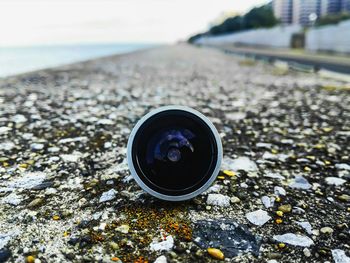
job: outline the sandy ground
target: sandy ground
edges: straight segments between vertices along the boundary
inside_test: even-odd
[[[291,71],[285,68],[254,62],[227,55],[214,50],[179,45],[154,49],[15,76],[0,80],[0,261],[19,262],[154,262],[216,262],[221,256],[220,252],[208,254],[207,248],[212,246],[223,252],[226,262],[349,262],[350,250],[349,222],[350,218],[350,139],[350,107],[349,84],[330,79],[322,79],[316,74]],[[210,117],[222,136],[224,151],[223,169],[235,172],[221,172],[213,187],[193,200],[177,203],[161,202],[143,192],[131,178],[125,161],[126,145],[129,133],[138,119],[152,108],[169,104],[188,105]],[[232,248],[210,233],[208,222],[217,223],[216,233],[224,238],[236,238],[238,226],[244,229],[242,236],[233,246],[240,247],[237,257],[231,253]],[[242,245],[248,235],[255,240],[255,249]],[[201,242],[205,233],[209,243]],[[237,229],[224,227],[226,223]]]

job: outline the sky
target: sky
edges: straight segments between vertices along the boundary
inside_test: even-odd
[[[215,20],[224,12],[233,12],[244,13],[253,7],[266,3],[266,0],[44,0],[0,0],[0,46],[19,46],[60,44],[130,42],[145,43],[170,43],[186,39],[191,35],[208,29],[209,23]]]

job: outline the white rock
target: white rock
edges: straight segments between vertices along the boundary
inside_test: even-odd
[[[275,186],[274,189],[274,194],[278,196],[285,196],[286,194],[286,192],[284,188],[279,186]]]
[[[110,142],[106,142],[105,141],[104,146],[105,149],[109,149],[112,145],[112,143]]]
[[[249,221],[250,222],[255,225],[260,226],[264,225],[265,223],[271,219],[271,218],[266,211],[260,209],[255,211],[247,213],[246,216],[246,217]]]
[[[115,123],[111,120],[107,119],[102,119],[98,120],[97,124],[108,125],[112,125]]]
[[[170,235],[165,237],[162,237],[162,241],[158,242],[159,241],[153,241],[150,245],[150,250],[155,251],[168,251],[172,249],[174,245],[174,240],[172,236]]]
[[[116,191],[113,189],[110,190],[103,193],[102,194],[99,200],[100,203],[105,202],[112,200],[116,197],[117,191]]]
[[[107,225],[106,223],[100,223],[99,228],[98,226],[98,230],[104,231]]]
[[[23,115],[18,114],[12,117],[12,121],[14,121],[16,123],[23,123],[27,121],[27,118]]]
[[[163,255],[161,256],[160,256],[157,258],[156,259],[154,262],[155,263],[167,263],[167,260],[165,256]]]
[[[2,199],[1,202],[2,203],[10,204],[16,206],[22,201],[22,200],[21,196],[20,196],[15,193],[12,193]]]
[[[307,221],[297,221],[296,223],[302,227],[302,228],[306,230],[306,231],[310,236],[312,233],[312,228],[311,224]]]
[[[125,183],[128,183],[135,178],[132,177],[134,176],[129,175],[127,176],[121,180]]]
[[[53,156],[51,157],[50,157],[48,161],[50,162],[48,163],[57,162],[61,159],[57,156]]]
[[[333,249],[332,251],[331,249],[333,259],[335,263],[350,263],[350,257],[349,257],[346,255],[344,250],[338,249]]]
[[[339,163],[341,164],[336,164],[335,167],[340,170],[350,170],[350,165],[349,165],[345,163]]]
[[[293,144],[294,142],[294,140],[290,139],[282,139],[281,142],[283,144]]]
[[[13,149],[14,147],[15,149],[15,144],[13,142],[7,141],[8,142],[4,142],[0,143],[0,149],[2,150],[9,151]]]
[[[223,159],[222,168],[225,170],[230,170],[234,171],[243,170],[248,172],[249,171],[256,171],[259,169],[258,168],[255,162],[246,157],[240,157],[236,159],[232,159],[228,157],[224,157]]]
[[[306,257],[310,257],[311,255],[311,253],[309,249],[307,248],[305,248],[304,247],[303,252]]]
[[[246,117],[246,113],[240,112],[235,112],[231,113],[227,113],[225,114],[227,119],[232,120],[240,120],[245,118]]]
[[[290,182],[289,187],[293,188],[306,190],[311,188],[312,186],[305,178],[299,175],[298,175]]]
[[[88,138],[86,136],[82,136],[82,137],[69,138],[65,138],[58,141],[58,144],[64,144],[74,142],[84,142],[88,141]]]
[[[272,145],[273,144],[267,143],[259,142],[261,143],[257,143],[256,146],[256,147],[261,148],[271,149]]]
[[[74,152],[73,154],[64,154],[60,155],[61,159],[65,162],[78,162],[82,155],[82,154],[78,152]]]
[[[230,205],[230,197],[226,196],[227,195],[217,194],[208,194],[207,201],[206,203],[209,205],[213,205],[222,207],[226,207]]]
[[[293,207],[292,212],[296,214],[304,214],[305,212],[305,210],[299,207]]]
[[[29,173],[24,173],[22,177],[18,178],[13,181],[8,182],[7,186],[10,190],[10,191],[15,189],[18,188],[30,189],[40,184],[45,180],[46,176],[46,174],[42,172],[27,172]]]
[[[0,127],[0,134],[8,134],[6,133],[12,129],[10,128],[5,126],[1,126],[3,127]]]
[[[223,187],[223,186],[218,184],[214,184],[214,185],[208,188],[205,192],[206,193],[216,192],[216,193],[220,192]]]
[[[121,163],[115,165],[115,167],[113,167],[114,172],[119,173],[117,172],[122,172],[128,170],[128,166],[127,161],[125,158]]]
[[[44,148],[44,144],[38,143],[32,143],[30,146],[31,149],[34,150],[42,150]]]
[[[55,153],[60,151],[60,148],[56,147],[50,147],[46,150],[48,150],[48,152]]]
[[[16,229],[11,231],[10,231],[6,233],[0,233],[0,249],[1,249],[6,246],[9,241],[14,237],[20,234],[20,231]]]
[[[345,183],[347,181],[338,177],[326,177],[326,179],[325,180],[328,185],[332,185],[339,186]]]
[[[240,187],[245,189],[249,187],[247,183],[244,182],[240,184]]]
[[[266,177],[276,179],[284,180],[286,178],[278,173],[267,172],[267,173],[263,175]]]
[[[274,205],[274,201],[275,199],[273,197],[263,196],[261,199],[262,202],[265,207],[265,208],[269,208],[273,206]]]
[[[130,228],[129,225],[124,224],[116,228],[116,232],[117,231],[125,234],[128,233]]]
[[[272,238],[279,242],[284,243],[286,243],[294,246],[309,247],[314,244],[313,240],[306,236],[293,234],[294,233],[288,233],[281,235],[276,235]]]
[[[273,154],[269,152],[265,152],[262,157],[263,159],[268,160],[278,160],[282,162],[285,162],[286,160],[289,156],[285,154]]]
[[[54,188],[48,188],[45,190],[45,194],[49,195],[56,194],[58,191]]]
[[[31,140],[32,139],[34,135],[31,133],[24,133],[20,136],[24,137],[22,138],[26,140]]]

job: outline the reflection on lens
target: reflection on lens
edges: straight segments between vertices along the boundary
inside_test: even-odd
[[[168,152],[167,156],[170,161],[175,162],[179,161],[181,158],[181,153],[179,149],[175,148],[170,148],[168,151]]]
[[[153,137],[149,146],[147,150],[147,160],[148,164],[152,164],[155,160],[164,161],[171,160],[169,161],[175,162],[179,161],[181,157],[181,153],[187,150],[194,152],[194,149],[190,141],[192,139],[196,136],[188,130],[184,130],[178,129],[180,130],[173,130],[162,132],[160,132]]]

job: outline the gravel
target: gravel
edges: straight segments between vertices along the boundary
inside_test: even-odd
[[[347,262],[350,249],[349,223],[350,219],[350,161],[349,157],[350,111],[349,83],[320,77],[317,73],[298,72],[291,69],[282,71],[272,65],[261,62],[247,63],[245,58],[226,54],[215,50],[179,44],[84,62],[0,79],[0,198],[0,258],[12,262],[152,262],[162,256],[160,262],[192,262],[216,262],[206,249],[210,248],[229,262]],[[224,164],[215,185],[211,190],[185,202],[171,203],[158,200],[143,192],[130,175],[126,162],[126,146],[129,133],[139,118],[153,108],[170,104],[183,105],[195,108],[210,118],[220,133],[224,150]],[[204,220],[216,223],[214,228],[219,233],[221,222],[230,222],[242,230],[233,248],[240,253],[230,253],[229,233],[222,239],[214,234],[206,235],[207,225],[199,227],[197,223]],[[262,225],[251,224],[246,214],[264,209],[264,216],[272,218]],[[206,204],[212,194],[223,196],[224,202]],[[287,205],[293,209],[289,212],[277,213],[278,208]],[[206,236],[206,242],[200,244],[194,240],[197,236]],[[308,222],[312,227],[301,225],[296,222]],[[107,196],[107,202],[100,202],[101,196]],[[266,197],[275,201],[267,203]],[[307,250],[299,244],[308,245]]]

